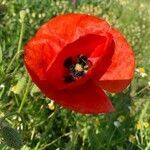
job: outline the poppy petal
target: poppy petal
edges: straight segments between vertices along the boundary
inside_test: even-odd
[[[64,107],[84,114],[93,114],[106,113],[115,111],[115,110],[109,99],[99,86],[99,85],[94,82],[95,81],[89,80],[87,83],[80,87],[75,89],[65,90],[60,90],[58,91],[55,87],[51,85],[45,80],[40,80],[36,74],[26,66],[28,70],[28,72],[33,76],[31,76],[33,81],[40,89],[45,95],[51,99],[55,100],[55,102]]]
[[[30,69],[30,65],[29,67],[27,63],[26,66],[26,67],[32,79],[32,80],[37,86],[44,94],[48,93],[48,97],[51,98],[53,98],[53,95],[56,95],[57,91],[58,91],[53,85],[49,84],[47,80],[46,79],[42,79],[41,81],[40,77],[34,72],[34,69],[33,71],[31,67]]]
[[[77,56],[81,54],[82,54],[88,57],[97,46],[101,45],[105,45],[104,37],[103,36],[95,35],[89,34],[91,35],[87,35],[79,39],[72,43],[67,45],[57,56],[53,63],[48,66],[46,74],[48,80],[50,84],[52,84],[58,88],[58,89],[62,89],[70,87],[70,85],[82,85],[79,83],[86,81],[87,77],[87,76],[90,72],[87,73],[81,81],[80,79],[77,81],[72,83],[66,84],[64,81],[65,70],[64,63],[67,58],[72,57],[72,58]]]
[[[90,80],[87,82],[82,86],[78,88],[74,89],[66,90],[62,90],[57,93],[54,97],[54,100],[59,104],[66,108],[79,112],[85,114],[94,114],[110,112],[114,111],[114,109],[109,99],[106,95],[100,88],[99,86],[95,84],[92,80]]]
[[[57,51],[53,49],[54,45],[54,42],[51,42],[51,40],[46,38],[41,37],[34,37],[25,45],[24,50],[24,61],[25,65],[29,67],[32,72],[33,72],[38,76],[40,80],[45,80],[46,78],[45,73],[47,68],[49,64],[53,62],[54,59],[57,54]]]
[[[52,19],[46,23],[41,27],[40,28],[37,33],[36,36],[40,37],[43,35],[47,35],[48,37],[52,37],[54,36],[59,38],[61,42],[63,42],[67,44],[72,42],[78,39],[79,37],[84,36],[88,34],[96,34],[100,32],[106,32],[108,31],[110,27],[108,23],[105,21],[101,19],[96,17],[83,14],[64,14],[66,15],[61,15],[56,17]],[[59,42],[58,44],[60,44]]]
[[[99,80],[99,84],[101,87],[102,88],[110,92],[120,92],[126,88],[131,81],[133,77],[135,65],[134,59],[134,55],[132,49],[129,45],[126,40],[120,32],[116,29],[111,28],[109,33],[112,34],[115,45],[114,53],[111,61],[111,65],[110,65],[105,73]]]
[[[38,41],[40,39],[46,40],[47,39],[49,40],[49,44],[50,46],[49,47],[47,42],[47,54],[48,53],[55,52],[55,55],[61,53],[63,49],[69,45],[74,42],[76,43],[76,47],[74,47],[75,51],[73,52],[72,47],[68,47],[71,49],[69,50],[72,55],[76,55],[74,53],[74,52],[79,53],[80,55],[81,51],[81,47],[83,49],[82,51],[86,53],[87,54],[92,51],[94,47],[98,45],[101,41],[101,37],[100,37],[99,33],[106,32],[108,31],[110,27],[108,23],[105,21],[96,17],[83,14],[68,14],[64,15],[58,16],[52,19],[40,27],[40,28],[33,39],[29,41],[25,48],[25,53],[32,53],[33,56],[35,52],[39,54],[43,53],[43,49]],[[30,61],[32,63],[31,68],[40,75],[38,76],[45,75],[42,71],[45,71],[49,80],[52,75],[51,79],[52,79],[58,75],[62,72],[63,73],[62,67],[58,67],[54,69],[56,71],[52,72],[51,73],[50,68],[52,63],[55,58],[55,57],[51,58],[46,62],[50,61],[49,65],[47,69],[43,69],[44,63],[45,62],[40,60],[42,59],[39,56],[36,61],[35,59],[36,64],[36,66],[34,62],[34,58],[29,54],[29,57],[27,54],[25,58],[28,63],[28,65]],[[53,80],[51,81],[55,81],[55,85],[60,88],[64,87],[60,84],[56,85],[58,80]],[[39,43],[39,48],[37,45],[38,53],[35,47],[36,44],[34,43]],[[61,83],[62,82],[64,82],[62,77]],[[66,57],[65,54],[61,55]],[[75,41],[78,41],[79,39],[80,43]],[[46,58],[47,56],[42,55]],[[40,62],[41,66],[38,64]],[[39,69],[33,69],[35,68],[33,67],[37,68]],[[82,38],[85,37],[87,38]]]
[[[106,40],[94,50],[90,57],[91,62],[95,61],[95,65],[93,67],[93,74],[92,78],[96,81],[99,80],[99,79],[106,71],[109,66],[110,66],[112,57],[114,52],[114,42],[112,38],[112,35],[108,33],[105,33]]]

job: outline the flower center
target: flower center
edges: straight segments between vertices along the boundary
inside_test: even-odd
[[[81,72],[82,72],[84,68],[83,67],[81,64],[76,64],[74,69],[76,70],[74,71]]]
[[[68,71],[67,75],[65,75],[64,80],[64,82],[69,83],[74,81],[80,78],[86,74],[91,65],[91,63],[88,59],[87,56],[85,56],[81,54],[82,55],[77,56],[74,60],[72,57],[68,57],[64,62],[64,65],[65,67]]]

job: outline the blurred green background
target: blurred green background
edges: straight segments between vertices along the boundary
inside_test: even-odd
[[[23,143],[22,150],[150,150],[150,66],[150,0],[79,0],[74,2],[67,0],[0,0],[0,118],[1,118],[10,113],[17,112],[24,117],[22,119],[15,114],[6,118],[7,123],[14,128],[22,135]],[[64,13],[84,13],[94,15],[102,18],[109,22],[113,26],[119,29],[126,37],[132,46],[133,47],[136,59],[136,67],[134,79],[131,84],[126,90],[119,94],[108,94],[116,108],[116,112],[110,114],[92,115],[82,115],[65,109],[55,104],[43,95],[38,89],[30,80],[25,70],[23,63],[23,46],[35,33],[39,26],[51,18]],[[7,142],[2,134],[0,140],[0,150],[12,150],[4,143]],[[4,131],[0,124],[0,132]],[[10,135],[15,139],[15,134]],[[11,138],[9,142],[14,142]],[[23,127],[23,121],[25,125]]]

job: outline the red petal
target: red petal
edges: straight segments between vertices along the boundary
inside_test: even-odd
[[[100,45],[97,47],[96,48],[92,53],[90,57],[90,59],[92,62],[95,61],[95,65],[93,67],[93,78],[95,81],[99,80],[99,79],[106,71],[109,66],[110,66],[112,57],[114,52],[114,42],[112,38],[112,35],[108,33],[103,34],[105,35],[105,42],[104,42]]]
[[[90,80],[85,85],[80,87],[81,88],[76,89],[59,91],[54,97],[54,100],[59,104],[65,107],[66,108],[82,113],[87,114],[94,114],[110,112],[114,111],[114,109],[109,99],[105,94],[94,82]]]
[[[109,30],[109,26],[107,22],[103,20],[96,17],[83,14],[64,14],[66,15],[61,15],[54,18],[49,21],[42,26],[38,31],[36,35],[37,36],[41,37],[41,35],[46,35],[50,37],[52,36],[52,37],[54,36],[59,38],[61,42],[63,42],[67,44],[72,42],[78,39],[79,37],[84,36],[88,34],[96,34],[100,32],[106,32]]]
[[[135,67],[134,56],[132,49],[129,45],[126,40],[120,32],[115,29],[111,29],[110,32],[112,34],[115,44],[115,48],[111,64],[104,75],[100,78],[99,83],[100,86],[104,89],[110,92],[120,92],[126,88],[131,81],[133,77]]]
[[[59,53],[66,47],[70,48],[69,53],[74,56],[76,52],[80,54],[82,49],[83,54],[84,53],[89,54],[89,50],[91,52],[95,46],[97,46],[99,42],[101,42],[98,35],[102,32],[108,31],[110,27],[109,27],[108,23],[103,20],[93,16],[90,16],[82,14],[65,14],[67,15],[62,15],[54,18],[49,21],[42,26],[41,26],[36,35],[33,39],[28,42],[25,48],[25,62],[31,70],[35,72],[38,76],[40,76],[45,79],[45,72],[48,71],[47,73],[47,77],[52,81],[54,81],[56,86],[62,89],[63,85],[57,83],[58,80],[55,77],[59,76],[63,71],[62,67],[56,67],[52,73],[49,69],[56,55]],[[67,46],[74,42],[77,44],[72,50],[73,47],[71,47]],[[90,38],[92,35],[95,36],[94,41]],[[62,53],[62,57],[67,57],[67,55]],[[46,66],[49,61],[49,66],[47,70]],[[85,41],[82,37],[88,37]],[[44,45],[41,40],[45,41],[47,40]],[[76,41],[80,39],[83,39],[79,42],[76,42]],[[63,78],[58,78],[63,82]],[[53,57],[46,56],[48,55],[53,55]],[[55,80],[52,80],[54,76]],[[47,50],[43,50],[43,49],[43,48]],[[46,52],[45,54],[42,52]],[[45,58],[46,57],[46,60],[44,60]],[[55,53],[54,55],[52,54]]]
[[[78,81],[68,84],[67,85],[64,81],[65,71],[64,62],[68,57],[72,57],[72,58],[81,54],[88,56],[93,52],[96,47],[103,43],[105,43],[104,41],[104,37],[98,35],[94,35],[90,34],[78,39],[78,40],[72,43],[67,45],[58,55],[52,65],[51,63],[47,69],[46,75],[48,80],[50,84],[52,84],[58,88],[58,89],[62,89],[67,88],[73,85],[74,86],[83,83],[89,78],[89,73],[91,72],[88,72],[88,74],[82,78],[82,80],[79,79]]]
[[[48,92],[48,96],[50,99],[53,98],[53,95],[56,95],[57,91],[57,90],[53,85],[49,84],[47,80],[46,79],[42,79],[41,81],[40,77],[33,71],[35,70],[30,69],[30,65],[29,67],[27,63],[26,66],[26,67],[31,77],[33,82],[37,85],[42,92],[47,95]]]
[[[53,44],[50,39],[45,38],[41,37],[34,37],[28,42],[24,48],[24,61],[25,65],[29,67],[32,72],[33,72],[37,75],[40,80],[45,80],[46,78],[45,73],[48,66],[54,59],[57,54],[57,51],[54,49],[53,48],[52,43],[54,46],[54,42]]]
[[[27,68],[29,72],[32,76],[32,79],[45,95],[51,99],[55,100],[55,102],[61,105],[66,108],[85,114],[95,114],[111,112],[115,111],[109,99],[106,95],[100,88],[99,86],[95,84],[92,80],[89,81],[85,84],[79,88],[67,90],[59,90],[61,91],[56,90],[56,88],[51,85],[45,80],[39,80],[39,79],[36,74],[29,69],[27,65]]]

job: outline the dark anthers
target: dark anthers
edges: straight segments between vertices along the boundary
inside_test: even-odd
[[[73,82],[74,81],[86,74],[90,66],[89,60],[88,60],[87,56],[80,54],[82,55],[77,56],[76,60],[73,60],[72,57],[68,57],[64,62],[64,65],[67,70],[68,68],[69,74],[64,77],[64,81],[67,83]]]

